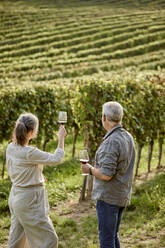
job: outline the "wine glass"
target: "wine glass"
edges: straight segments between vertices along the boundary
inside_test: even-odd
[[[58,123],[62,124],[67,123],[67,112],[63,111],[59,111],[58,119]]]
[[[89,162],[89,158],[88,151],[84,149],[85,150],[80,150],[79,155],[79,159],[82,164],[85,164]],[[87,173],[82,173],[83,176],[90,175]]]

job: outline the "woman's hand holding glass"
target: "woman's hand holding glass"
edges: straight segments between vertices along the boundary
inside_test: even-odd
[[[60,125],[60,127],[58,133],[58,148],[64,149],[64,139],[67,134],[66,130],[64,126],[65,125]]]
[[[64,126],[65,125],[60,125],[58,133],[58,138],[60,139],[64,138],[67,134],[66,130]]]

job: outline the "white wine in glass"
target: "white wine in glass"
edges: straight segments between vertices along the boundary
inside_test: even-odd
[[[89,162],[89,156],[87,150],[83,149],[85,150],[80,150],[79,155],[79,159],[82,164],[85,164]],[[83,176],[90,175],[87,173],[82,173]]]
[[[63,124],[67,123],[67,112],[63,111],[59,111],[58,119],[58,123]]]

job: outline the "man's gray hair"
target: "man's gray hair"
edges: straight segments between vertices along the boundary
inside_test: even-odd
[[[123,115],[123,107],[117,102],[109,101],[111,102],[107,102],[103,104],[103,115],[105,115],[108,121],[115,122],[121,122]]]

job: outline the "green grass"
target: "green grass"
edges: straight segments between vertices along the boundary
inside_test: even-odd
[[[121,226],[120,234],[121,238],[122,247],[130,247],[134,248],[143,247],[151,247],[155,248],[160,247],[164,247],[165,243],[165,239],[163,237],[163,231],[165,227],[165,212],[164,208],[165,200],[164,196],[165,192],[165,174],[161,174],[156,176],[155,178],[137,187],[132,197],[132,202],[130,206],[126,209]],[[60,238],[59,247],[63,248],[67,247],[71,247],[75,248],[79,247],[83,248],[87,247],[89,248],[94,247],[92,248],[98,247],[97,226],[97,221],[95,213],[95,210],[93,210],[93,217],[86,209],[84,216],[77,219],[76,217],[69,218],[63,217],[57,217],[52,209],[51,213],[51,217],[55,226],[57,232]],[[157,236],[160,238],[156,240]]]
[[[164,247],[165,243],[163,237],[163,232],[160,230],[164,230],[165,226],[165,208],[164,210],[165,198],[164,196],[165,192],[165,173],[155,176],[155,178],[145,182],[141,186],[136,188],[134,193],[132,197],[132,201],[130,206],[128,208],[123,221],[127,225],[122,224],[121,232],[124,231],[122,235],[125,238],[129,238],[131,234],[132,239],[130,247],[150,247]],[[154,240],[160,232],[161,239],[155,244]],[[149,242],[141,246],[143,242],[148,236]],[[137,246],[133,246],[133,241],[137,241]]]
[[[87,206],[85,205],[78,204],[78,200],[83,178],[81,175],[80,165],[78,159],[78,153],[81,148],[83,148],[83,137],[78,138],[76,153],[76,158],[71,158],[72,150],[72,146],[73,138],[68,135],[65,145],[65,158],[63,163],[56,167],[47,166],[44,170],[44,174],[47,179],[46,187],[51,208],[50,215],[59,237],[59,248],[88,248],[94,248],[98,247],[97,226],[97,221],[95,211],[95,202],[89,203]],[[165,226],[165,213],[164,209],[165,201],[165,174],[158,174],[153,179],[147,180],[138,178],[133,188],[133,192],[131,204],[126,210],[124,215],[120,233],[123,248],[129,247],[124,243],[129,243],[130,248],[150,247],[157,248],[155,242],[158,242],[159,246],[157,247],[164,247],[165,241],[161,232]],[[0,247],[4,248],[4,244],[7,240],[9,232],[10,220],[10,216],[8,206],[8,198],[11,184],[7,178],[7,173],[6,171],[4,180],[0,180]],[[139,174],[141,175],[147,172],[147,147],[144,147],[140,165]],[[152,168],[154,171],[157,164],[157,159],[158,145],[155,143],[152,162]],[[48,143],[47,149],[51,152],[53,152],[58,142],[55,140]],[[162,165],[165,165],[165,156],[163,151]],[[3,145],[1,145],[1,160],[2,156]],[[142,185],[138,186],[140,181]],[[144,242],[147,238],[148,242]],[[70,204],[71,201],[75,204]]]

